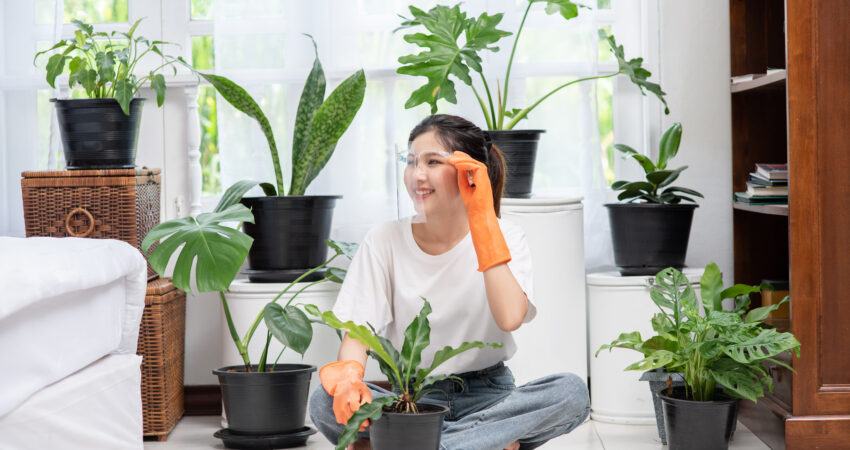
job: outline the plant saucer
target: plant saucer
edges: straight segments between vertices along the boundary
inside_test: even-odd
[[[275,449],[296,447],[300,447],[305,445],[308,438],[317,432],[317,429],[306,426],[296,431],[288,434],[267,435],[250,435],[236,434],[232,432],[227,428],[220,429],[214,433],[214,437],[221,439],[227,448],[238,449]]]

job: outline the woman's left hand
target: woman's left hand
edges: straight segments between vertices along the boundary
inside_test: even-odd
[[[464,152],[455,151],[448,161],[458,170],[458,186],[467,211],[470,230],[479,264],[479,271],[483,272],[491,267],[510,261],[511,257],[509,250],[500,229],[495,212],[493,196],[486,165],[472,158]]]

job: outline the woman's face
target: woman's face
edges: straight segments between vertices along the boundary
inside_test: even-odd
[[[418,213],[437,216],[444,212],[453,212],[458,207],[464,208],[457,184],[457,169],[447,161],[453,151],[447,148],[437,139],[436,132],[432,130],[421,134],[411,143],[406,160],[404,172],[404,181],[409,195],[413,201]]]

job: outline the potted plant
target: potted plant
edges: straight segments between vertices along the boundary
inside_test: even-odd
[[[688,166],[682,166],[676,169],[667,169],[668,162],[677,154],[682,134],[681,123],[675,123],[660,137],[658,157],[655,162],[625,144],[614,144],[616,149],[637,161],[645,172],[645,181],[615,181],[611,186],[614,191],[621,191],[617,198],[622,202],[605,204],[608,209],[611,228],[615,261],[622,275],[652,275],[666,267],[683,268],[685,260],[694,210],[697,206],[693,197],[703,198],[703,194],[691,189],[671,185]]]
[[[315,42],[316,58],[304,86],[295,118],[292,147],[292,170],[288,196],[285,193],[282,170],[278,156],[278,149],[269,120],[247,91],[234,82],[222,76],[205,73],[198,73],[212,85],[223,98],[235,108],[257,121],[267,141],[275,175],[275,184],[261,183],[266,196],[242,198],[241,202],[252,210],[256,223],[245,223],[245,232],[255,240],[248,257],[250,269],[248,273],[251,281],[290,281],[298,277],[308,268],[318,266],[326,257],[325,241],[329,236],[334,204],[342,196],[319,196],[305,195],[306,190],[332,156],[337,142],[352,122],[361,105],[365,95],[366,79],[362,69],[347,78],[325,99],[325,78]]]
[[[569,0],[529,0],[516,34],[504,77],[503,88],[497,82],[493,90],[484,74],[480,53],[486,50],[498,53],[500,48],[492,45],[513,33],[496,28],[504,15],[483,13],[477,18],[469,17],[458,6],[435,6],[426,12],[413,6],[408,7],[413,17],[404,19],[399,29],[423,26],[426,31],[404,35],[405,41],[415,44],[424,49],[419,53],[400,57],[398,73],[428,78],[426,84],[413,91],[404,106],[409,109],[424,103],[430,104],[432,113],[436,113],[438,100],[443,99],[451,103],[457,103],[454,78],[469,86],[477,99],[492,140],[503,152],[509,169],[505,185],[505,197],[530,197],[538,139],[543,130],[515,130],[515,126],[543,101],[562,89],[579,82],[625,75],[644,93],[648,91],[656,95],[665,105],[665,112],[669,112],[660,85],[647,81],[651,73],[642,67],[642,58],[625,59],[623,47],[617,45],[615,38],[600,30],[600,38],[607,40],[618,63],[618,72],[576,79],[556,87],[525,108],[509,108],[507,101],[512,66],[518,42],[529,12],[534,4],[545,3],[547,14],[559,13],[566,21],[578,16],[579,5]],[[484,95],[474,86],[471,72],[477,72]],[[464,44],[458,41],[464,35]]]
[[[435,353],[432,363],[427,367],[420,367],[422,353],[430,343],[430,326],[428,316],[432,310],[428,301],[422,297],[424,303],[419,313],[406,329],[403,346],[401,352],[386,338],[376,335],[374,330],[351,322],[341,322],[332,311],[321,312],[314,306],[308,306],[307,310],[332,328],[348,332],[350,336],[369,348],[369,355],[378,362],[382,373],[386,376],[396,395],[376,398],[360,407],[348,422],[336,445],[336,450],[342,450],[356,441],[358,431],[365,420],[370,419],[370,443],[373,449],[384,450],[405,449],[409,450],[434,449],[439,447],[443,418],[448,411],[448,407],[419,402],[432,384],[445,379],[461,379],[447,375],[431,375],[434,370],[449,359],[471,349],[489,347],[498,348],[502,345],[497,343],[465,342],[455,348],[447,346]],[[418,437],[415,441],[410,436]]]
[[[166,83],[162,71],[170,66],[176,74],[175,63],[188,65],[181,57],[175,58],[162,53],[162,46],[175,44],[159,41],[151,41],[134,33],[142,19],[137,20],[127,32],[95,32],[92,25],[75,19],[71,21],[77,28],[73,39],[62,39],[47,50],[36,53],[33,63],[43,54],[51,54],[46,67],[46,81],[55,89],[56,78],[67,70],[69,88],[82,87],[85,91],[87,99],[50,99],[55,102],[67,169],[80,169],[134,168],[136,149],[143,98],[135,97],[141,88],[148,84],[156,93],[157,105],[162,106],[165,97]],[[145,74],[138,74],[140,60],[150,53],[160,56],[163,63]]]
[[[701,278],[700,301],[684,275],[674,268],[667,268],[658,273],[650,293],[652,300],[661,311],[652,318],[653,329],[658,334],[644,341],[638,332],[624,333],[610,344],[604,345],[596,352],[617,347],[635,350],[643,354],[643,359],[628,366],[625,370],[644,370],[661,368],[682,373],[684,387],[666,387],[657,393],[661,398],[669,449],[726,449],[736,421],[738,398],[754,401],[773,389],[773,381],[764,363],[769,362],[794,370],[775,358],[779,353],[794,351],[799,355],[800,344],[792,334],[768,327],[763,322],[769,313],[788,301],[787,296],[781,303],[748,310],[749,294],[760,290],[761,286],[736,285],[723,289],[722,276],[716,264],[710,262]],[[721,303],[726,298],[735,298],[733,310],[724,310]]]
[[[345,269],[328,268],[323,277],[298,289],[284,306],[278,303],[279,299],[316,271],[323,269],[339,256],[352,257],[357,248],[354,244],[326,241],[336,253],[326,261],[295,279],[259,312],[247,332],[241,338],[235,327],[225,294],[248,253],[253,240],[237,228],[228,227],[225,223],[254,221],[251,211],[238,201],[242,194],[257,183],[245,181],[236,184],[227,191],[213,212],[200,214],[197,218],[187,217],[162,223],[150,231],[143,241],[142,248],[147,253],[159,241],[149,256],[150,265],[162,276],[169,262],[176,254],[173,276],[174,286],[191,293],[193,269],[198,292],[219,292],[230,335],[243,361],[243,365],[223,367],[213,371],[219,378],[229,428],[218,433],[227,444],[244,445],[239,436],[248,434],[254,444],[272,445],[303,443],[315,430],[304,427],[311,374],[317,369],[313,364],[276,364],[283,352],[270,364],[268,352],[272,337],[303,356],[312,341],[312,323],[299,305],[293,303],[296,297],[307,288],[326,281],[341,282],[345,276]],[[248,346],[261,320],[268,328],[262,353],[255,365],[248,353]]]

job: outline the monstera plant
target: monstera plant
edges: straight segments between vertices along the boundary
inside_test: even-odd
[[[420,402],[433,384],[446,379],[462,382],[460,378],[442,374],[434,375],[434,370],[450,359],[468,350],[487,347],[500,348],[502,343],[464,342],[457,347],[446,346],[436,352],[430,364],[422,365],[422,352],[429,346],[431,329],[428,317],[432,310],[429,302],[422,297],[424,303],[419,313],[405,330],[405,338],[400,352],[390,340],[376,334],[375,330],[349,321],[343,322],[336,317],[332,311],[320,312],[315,306],[307,306],[308,312],[321,318],[330,327],[347,332],[349,336],[367,347],[369,355],[379,364],[381,372],[386,376],[395,393],[389,396],[374,398],[371,403],[363,404],[349,420],[336,446],[336,450],[342,450],[356,441],[359,428],[367,420],[371,420],[370,437],[372,447],[376,449],[391,449],[408,448],[410,444],[403,439],[397,442],[397,437],[415,435],[420,439],[434,442],[433,449],[439,445],[443,417],[449,408]],[[408,432],[396,430],[390,434],[388,420],[379,420],[385,416],[392,416],[395,426],[421,427],[418,431]],[[410,415],[420,416],[407,423],[404,419]]]
[[[750,309],[749,295],[766,287],[737,284],[724,289],[720,270],[716,264],[709,263],[700,281],[700,300],[684,274],[673,268],[664,269],[656,275],[649,295],[660,311],[651,320],[655,335],[644,339],[639,332],[622,333],[618,338],[597,350],[624,348],[638,351],[644,358],[628,366],[625,370],[649,370],[659,368],[682,373],[684,388],[664,388],[660,394],[664,411],[669,448],[691,449],[700,448],[726,448],[734,424],[738,398],[755,402],[773,389],[773,379],[764,364],[767,362],[793,370],[790,366],[776,359],[778,354],[794,351],[799,358],[800,343],[791,333],[778,331],[762,323],[770,313],[789,300],[787,296],[781,303]],[[722,305],[724,299],[734,299],[734,305],[726,311]],[[718,429],[700,431],[713,426]],[[667,414],[674,407],[676,414]]]
[[[519,40],[530,11],[537,4],[544,6],[547,14],[557,14],[567,21],[577,17],[582,6],[570,0],[528,0],[521,20],[515,33],[496,28],[504,17],[502,13],[493,14],[483,13],[476,18],[461,10],[460,5],[448,6],[438,5],[426,11],[410,5],[411,18],[404,18],[399,28],[423,30],[404,35],[404,40],[421,48],[419,53],[402,56],[397,60],[402,64],[397,70],[400,74],[426,78],[426,82],[412,92],[405,104],[406,109],[423,104],[429,104],[433,114],[440,99],[457,104],[456,80],[469,87],[477,100],[492,141],[504,152],[509,171],[505,186],[505,195],[509,197],[530,197],[538,140],[543,130],[516,130],[516,126],[544,101],[566,87],[582,82],[625,75],[645,94],[647,90],[664,103],[667,113],[665,94],[659,85],[648,80],[651,73],[642,67],[643,58],[626,59],[623,45],[618,45],[614,37],[600,30],[599,37],[608,43],[618,64],[618,71],[570,80],[550,90],[525,107],[510,107],[508,103],[512,68]],[[497,52],[501,49],[494,44],[513,34],[514,38],[505,73],[501,76],[485,72],[482,57],[483,51]]]
[[[207,73],[200,73],[230,105],[257,122],[266,139],[275,176],[274,183],[260,182],[266,197],[247,197],[240,200],[253,211],[256,223],[247,222],[244,229],[255,241],[249,253],[249,278],[255,281],[291,281],[309,268],[319,265],[325,258],[326,251],[325,242],[329,235],[334,205],[339,196],[305,196],[307,188],[329,161],[339,140],[348,128],[362,104],[365,95],[366,81],[362,68],[343,81],[325,98],[326,81],[315,41],[313,41],[316,58],[303,88],[294,123],[291,155],[292,167],[288,196],[285,196],[283,173],[278,156],[278,148],[270,122],[258,104],[243,87],[223,76]]]
[[[329,240],[325,243],[334,251],[333,255],[321,264],[303,273],[287,285],[260,311],[247,331],[240,337],[233,320],[226,294],[252,244],[252,238],[227,224],[254,221],[251,210],[238,202],[241,195],[257,183],[242,181],[230,188],[212,212],[165,222],[152,229],[142,242],[142,249],[149,254],[150,264],[161,276],[165,275],[169,262],[174,258],[173,281],[175,287],[193,293],[192,278],[199,292],[218,292],[229,334],[243,362],[242,366],[230,366],[214,370],[220,381],[230,430],[249,434],[274,435],[303,427],[311,373],[317,369],[313,364],[277,364],[286,347],[303,356],[313,340],[313,323],[304,312],[305,305],[294,303],[299,294],[314,285],[330,281],[341,283],[345,276],[345,270],[327,266],[340,256],[352,258],[357,245]],[[266,324],[265,343],[256,363],[252,363],[247,349],[261,322]],[[273,337],[284,346],[274,361],[269,363],[269,348]],[[327,268],[322,277],[309,283],[300,283],[318,271]],[[278,302],[289,292],[289,298],[283,306]],[[246,385],[245,376],[256,378]],[[300,403],[292,404],[292,399],[301,399]]]

